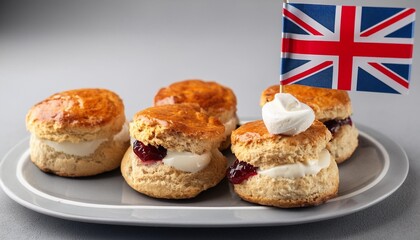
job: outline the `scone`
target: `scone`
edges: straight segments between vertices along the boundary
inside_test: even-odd
[[[129,145],[128,123],[126,121],[123,102],[117,94],[105,89],[78,89],[57,93],[34,105],[29,111],[26,117],[26,127],[31,132],[30,145],[30,156],[33,163],[43,171],[66,177],[75,177],[90,176],[113,170],[119,167],[123,156]]]
[[[331,134],[323,124],[316,120],[307,130],[296,135],[290,136],[269,133],[262,119],[244,124],[233,132],[231,138],[231,148],[237,159],[233,165],[227,169],[227,177],[232,184],[235,192],[243,199],[253,203],[284,208],[290,208],[318,205],[338,195],[339,176],[337,164],[326,148],[327,144],[331,138]]]
[[[324,123],[333,135],[332,140],[328,143],[327,148],[333,156],[337,163],[341,163],[350,158],[358,145],[358,131],[351,119],[352,110],[350,97],[346,91],[322,88],[318,88],[307,86],[294,84],[283,86],[283,92],[292,94],[301,102],[305,103],[314,110],[316,119]],[[261,95],[260,104],[262,106],[273,99],[274,95],[279,92],[279,85],[273,85],[264,90]]]
[[[224,178],[227,165],[227,161],[218,148],[220,142],[224,137],[224,126],[219,120],[204,113],[200,107],[194,104],[177,104],[151,107],[136,113],[130,125],[130,134],[132,139],[132,145],[126,152],[121,165],[121,172],[128,185],[139,192],[152,197],[170,199],[182,199],[193,198],[203,191],[216,185]]]
[[[205,110],[209,115],[217,118],[222,122],[225,127],[225,139],[221,144],[219,149],[223,150],[228,148],[230,144],[230,134],[237,126],[239,121],[236,113],[237,109],[237,103],[235,94],[230,88],[223,86],[216,82],[197,80],[186,80],[174,83],[165,88],[161,88],[154,97],[154,105],[157,106],[170,104],[189,103],[195,103]]]

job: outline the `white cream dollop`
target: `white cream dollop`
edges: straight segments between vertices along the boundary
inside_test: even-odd
[[[299,133],[304,131],[309,128],[315,119],[315,115],[312,109],[307,105],[298,101],[293,95],[286,93],[277,93],[272,101],[265,104],[262,108],[262,117],[266,127],[268,131],[272,134],[276,134],[295,135]]]
[[[166,165],[171,166],[177,169],[182,171],[194,173],[199,171],[203,169],[210,163],[211,159],[211,153],[209,152],[200,155],[189,152],[185,152],[167,151],[167,155],[162,159],[162,162]]]
[[[322,169],[327,168],[330,164],[331,159],[329,151],[326,149],[324,149],[320,152],[319,159],[310,160],[305,163],[297,162],[299,163],[289,164],[283,165],[263,170],[257,170],[258,174],[269,176],[275,178],[277,177],[290,178],[292,179],[302,177],[308,175],[314,175],[321,171]]]

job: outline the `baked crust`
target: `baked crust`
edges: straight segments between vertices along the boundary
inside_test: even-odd
[[[193,198],[203,191],[216,185],[224,178],[227,165],[227,159],[221,154],[219,150],[215,149],[211,151],[212,156],[209,165],[200,171],[195,173],[180,171],[172,167],[159,162],[149,165],[142,164],[134,153],[131,147],[125,152],[125,154],[121,164],[121,172],[128,185],[137,191],[146,195],[157,198],[174,199],[182,199]]]
[[[156,146],[160,145],[169,150],[182,151],[186,151],[198,154],[208,151],[219,146],[220,142],[224,140],[224,126],[217,118],[207,115],[197,104],[183,103],[185,104],[166,105],[151,107],[143,110],[135,114],[133,120],[130,124],[130,135],[134,138],[142,142],[147,145],[151,145]]]
[[[114,135],[120,131],[125,121],[124,106],[122,101],[118,95],[106,89],[92,89],[87,88],[72,90],[57,93],[34,105],[29,111],[26,117],[26,125],[28,130],[39,138],[46,139],[57,142],[62,142],[67,141],[76,143],[83,141],[88,141],[100,138],[106,138]]]
[[[286,85],[282,86],[284,93],[289,93],[296,97],[299,101],[308,105],[314,110],[316,119],[322,122],[333,119],[344,119],[348,117],[352,114],[352,110],[350,97],[346,91],[331,89],[313,87],[294,84],[292,85]],[[262,107],[265,103],[273,100],[275,94],[279,92],[279,85],[273,85],[263,91],[260,98],[260,104]]]
[[[157,106],[169,104],[188,103],[195,103],[205,110],[209,115],[217,117],[223,122],[227,121],[231,118],[235,116],[237,102],[235,94],[230,88],[223,86],[218,83],[210,81],[206,81],[195,79],[186,80],[170,84],[168,87],[162,88],[158,91],[154,98],[154,104]]]
[[[233,132],[231,138],[231,150],[239,160],[249,163],[256,167],[260,167],[267,168],[289,163],[304,162],[313,159],[317,159],[321,150],[325,148],[332,136],[328,129],[320,122],[316,120],[307,130],[294,136],[290,136],[278,134],[270,134],[266,128],[262,120],[258,120],[251,122],[245,123]]]
[[[323,169],[315,175],[309,175],[299,178],[292,179],[288,178],[274,178],[258,174],[246,180],[240,184],[233,184],[234,190],[242,199],[250,202],[259,204],[284,208],[288,208],[314,206],[321,204],[328,200],[337,196],[339,183],[339,173],[337,165],[334,159],[332,157],[331,159],[329,167]]]

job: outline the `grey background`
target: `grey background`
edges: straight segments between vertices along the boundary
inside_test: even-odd
[[[111,89],[119,94],[125,102],[128,119],[137,111],[151,105],[153,95],[159,88],[172,82],[190,78],[198,78],[217,81],[232,88],[236,93],[238,100],[238,113],[241,118],[260,118],[259,95],[268,85],[278,84],[278,73],[281,23],[281,1],[265,0],[214,0],[147,1],[143,0],[103,1],[81,0],[65,1],[41,0],[29,1],[0,1],[0,157],[4,156],[10,148],[27,136],[24,119],[29,108],[35,103],[56,92],[69,89],[85,87],[102,87]],[[384,133],[404,148],[410,161],[410,170],[406,182],[392,195],[378,204],[360,212],[332,220],[292,226],[274,227],[212,229],[189,229],[117,226],[74,222],[46,216],[20,206],[0,191],[0,239],[55,239],[102,238],[195,239],[200,238],[275,239],[420,239],[420,193],[417,185],[420,168],[420,132],[419,123],[420,83],[418,77],[420,73],[419,46],[415,48],[410,95],[391,95],[374,93],[350,92],[354,108],[353,120]],[[420,7],[420,1],[322,1],[318,3],[382,6]],[[418,43],[420,30],[417,23],[415,32]]]

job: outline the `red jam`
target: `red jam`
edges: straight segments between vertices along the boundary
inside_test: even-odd
[[[161,146],[156,147],[151,145],[146,145],[144,144],[140,141],[136,140],[133,144],[133,151],[143,162],[158,161],[162,160],[167,154],[167,149]]]
[[[257,175],[257,168],[250,164],[242,161],[236,160],[227,170],[227,177],[230,182],[234,184],[239,184],[251,177],[255,175]]]
[[[351,126],[353,125],[352,121],[350,117],[340,120],[331,120],[324,122],[325,125],[329,130],[332,134],[334,134],[338,131],[341,126],[348,124]]]

